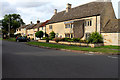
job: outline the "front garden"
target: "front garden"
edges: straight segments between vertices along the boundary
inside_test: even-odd
[[[43,33],[44,32],[40,31],[36,33],[36,37],[39,37],[41,39],[37,41],[42,42],[47,42],[51,43],[64,44],[72,45],[76,45],[79,46],[77,45],[82,46],[87,46],[96,47],[103,46],[103,39],[101,35],[99,33],[95,32],[90,35],[90,37],[85,40],[83,40],[79,38],[62,38],[56,37],[55,39],[55,33],[53,31],[48,35],[50,36],[44,37],[43,38]]]

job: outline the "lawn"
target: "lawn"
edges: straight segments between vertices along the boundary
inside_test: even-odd
[[[16,41],[16,39],[14,38],[8,38],[10,39],[5,39],[3,40],[12,41]]]
[[[35,45],[40,46],[48,47],[53,48],[63,49],[74,50],[84,51],[95,52],[110,53],[118,54],[119,51],[120,53],[120,51],[116,50],[115,50],[110,49],[115,47],[111,46],[113,47],[109,47],[105,46],[105,48],[103,47],[99,47],[95,48],[87,47],[73,46],[64,45],[56,44],[47,43],[35,42],[27,42],[27,44]],[[116,47],[115,49],[117,49]]]
[[[115,46],[110,45],[106,46],[102,46],[97,48],[104,48],[115,49],[120,49],[120,46]]]
[[[0,38],[1,41],[3,39],[1,38]]]

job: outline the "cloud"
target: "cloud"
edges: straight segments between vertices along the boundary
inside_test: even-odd
[[[2,2],[0,5],[0,12],[1,16],[0,17],[2,17],[6,14],[8,14],[17,13],[17,9],[13,6],[11,5],[7,2]]]
[[[27,8],[31,8],[35,7],[35,8],[39,7],[44,6],[49,3],[47,2],[17,2],[15,6],[18,7]]]
[[[38,18],[41,22],[42,22],[49,19],[53,16],[54,12],[54,9],[57,9],[58,11],[59,12],[66,9],[66,5],[67,3],[71,3],[73,8],[74,7],[81,5],[82,4],[84,4],[92,1],[96,1],[94,0],[81,0],[83,1],[79,0],[4,0],[0,1],[0,14],[3,14],[1,15],[0,15],[0,19],[6,14],[15,13],[20,14],[25,23],[30,23],[30,21],[33,21],[35,24]],[[112,0],[114,9],[115,9],[116,15],[118,14],[118,8],[117,10],[118,5],[117,7],[118,0]],[[120,13],[120,10],[119,11]],[[119,17],[120,19],[120,16]]]

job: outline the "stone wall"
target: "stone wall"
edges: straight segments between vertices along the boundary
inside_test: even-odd
[[[73,32],[74,34],[74,38],[82,38],[84,35],[84,20],[82,20],[74,22]]]
[[[104,45],[115,45],[120,46],[120,33],[101,33],[104,39]]]

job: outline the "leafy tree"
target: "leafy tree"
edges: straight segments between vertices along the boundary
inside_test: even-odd
[[[51,39],[55,38],[55,32],[53,30],[50,34],[50,38],[53,38]]]
[[[19,25],[25,24],[22,19],[20,15],[18,14],[8,14],[10,15],[5,15],[3,20],[2,18],[2,24],[4,33],[6,30],[8,33],[8,27],[10,22],[10,26],[11,32],[9,33],[13,34],[15,34],[13,33],[17,30],[15,29],[21,26]]]
[[[97,32],[93,32],[92,35],[91,33],[89,39],[88,37],[88,42],[91,43],[102,43],[103,42],[103,38],[102,35]]]
[[[43,31],[39,31],[35,33],[35,36],[41,39],[42,38],[44,34]]]

